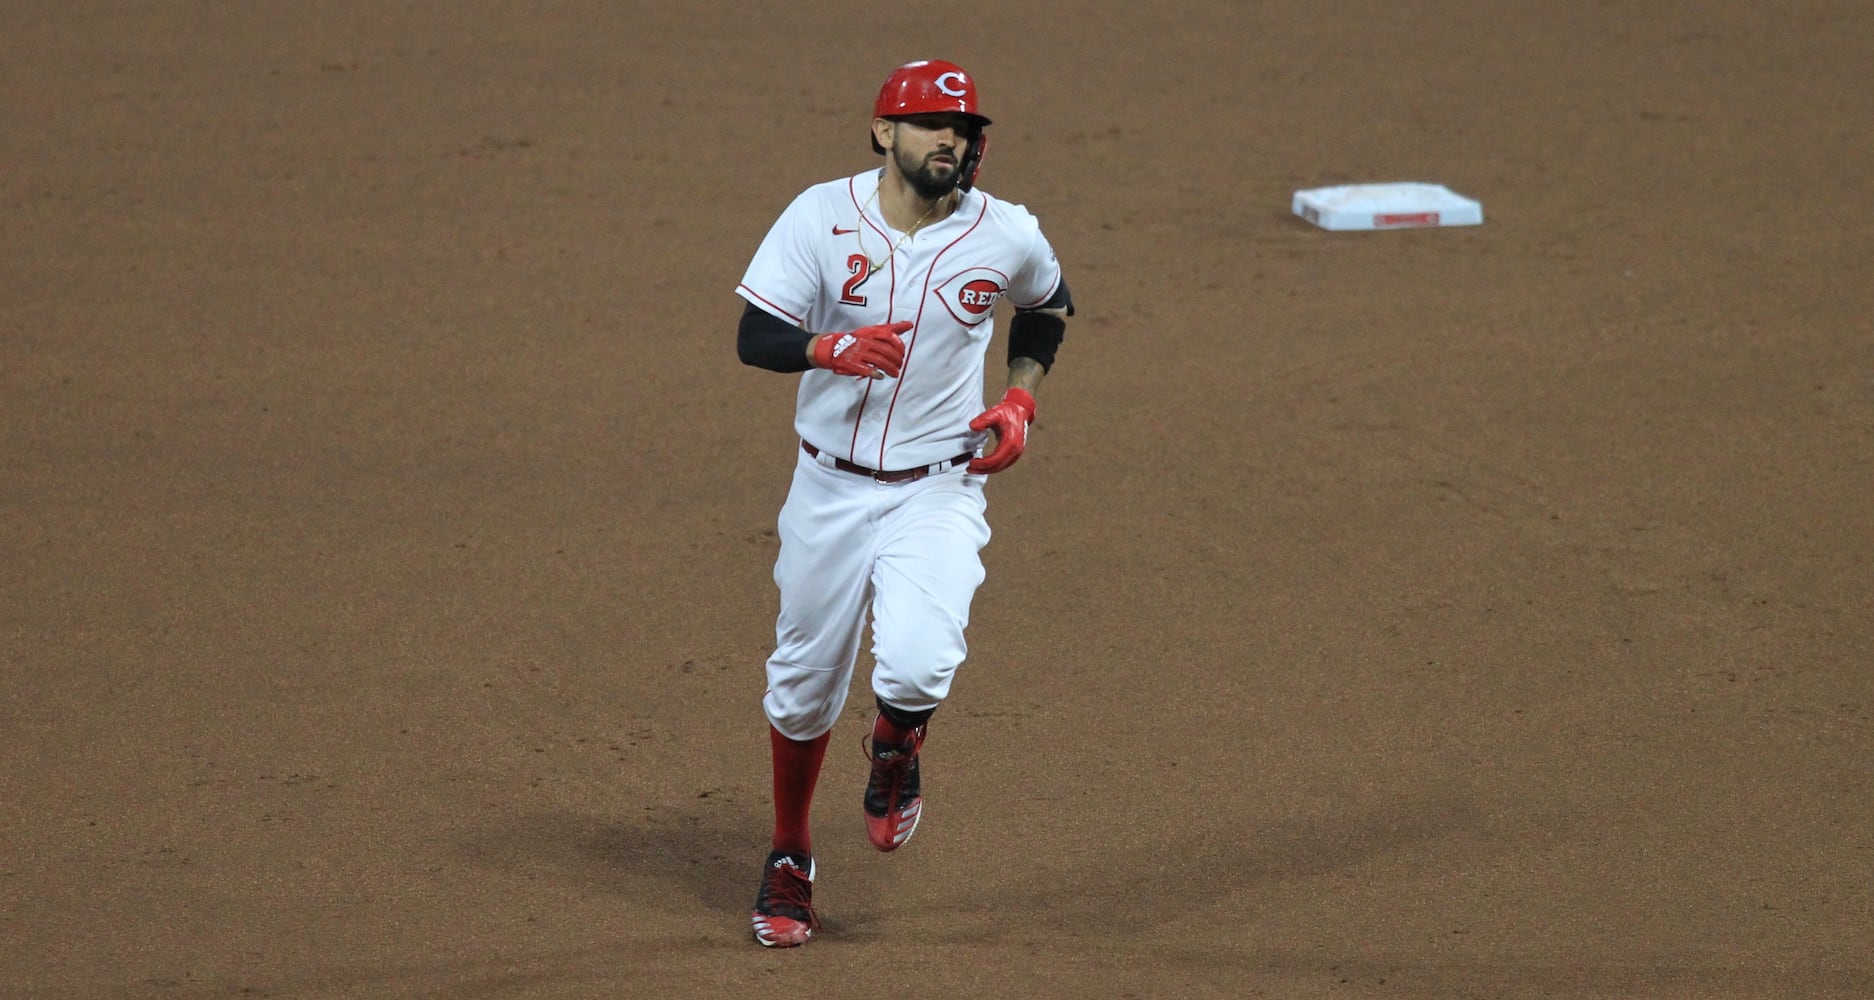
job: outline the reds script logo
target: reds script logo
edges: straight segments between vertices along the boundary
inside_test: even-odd
[[[975,327],[992,314],[995,305],[1007,290],[1007,278],[1003,273],[987,267],[973,267],[954,275],[937,288],[936,292],[953,317],[964,327]]]

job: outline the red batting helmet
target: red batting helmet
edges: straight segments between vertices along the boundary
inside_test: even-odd
[[[880,118],[950,112],[964,114],[979,128],[991,124],[991,120],[979,113],[977,91],[972,78],[959,66],[943,60],[924,60],[906,64],[893,71],[883,85],[875,103],[874,116]],[[874,138],[872,146],[875,153],[885,152]]]

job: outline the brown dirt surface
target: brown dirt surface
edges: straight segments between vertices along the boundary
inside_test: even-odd
[[[1874,520],[1874,259],[1866,3],[1311,3],[811,5],[523,2],[242,4],[21,0],[0,6],[0,841],[0,994],[9,997],[806,997],[1737,998],[1874,996]],[[736,363],[734,286],[767,225],[800,188],[874,163],[863,137],[872,94],[892,65],[933,55],[970,67],[996,124],[983,187],[1034,209],[1061,254],[1079,305],[1025,460],[991,483],[991,542],[966,665],[926,747],[927,823],[908,850],[877,856],[861,833],[862,712],[842,719],[815,810],[824,934],[805,950],[764,952],[746,926],[770,816],[760,667],[772,641],[774,521],[790,473],[792,380]],[[1436,181],[1484,202],[1481,227],[1330,234],[1289,213],[1295,189],[1361,181]]]

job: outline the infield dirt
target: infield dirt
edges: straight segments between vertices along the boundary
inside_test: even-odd
[[[951,4],[939,9],[703,3],[207,4],[18,0],[0,11],[0,822],[0,994],[10,997],[1225,996],[1288,998],[1863,998],[1874,995],[1874,565],[1874,291],[1866,3],[1426,3]],[[877,856],[861,832],[863,712],[842,719],[815,810],[823,935],[792,954],[756,948],[747,921],[769,823],[761,664],[772,642],[774,522],[793,461],[792,379],[737,365],[733,288],[768,223],[802,187],[869,166],[865,113],[890,67],[928,55],[968,66],[996,123],[982,186],[1038,213],[1079,302],[1025,459],[990,484],[991,541],[966,664],[924,750],[928,813],[910,849]],[[1295,189],[1376,180],[1438,182],[1483,201],[1487,223],[1462,229],[1327,234],[1288,213]]]

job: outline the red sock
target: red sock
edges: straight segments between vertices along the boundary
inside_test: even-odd
[[[797,741],[789,739],[771,726],[771,738],[775,824],[772,842],[773,849],[805,854],[811,854],[809,815],[813,794],[831,735],[830,731],[813,740]]]
[[[901,746],[910,742],[916,729],[898,726],[881,713],[876,717],[872,732],[874,743],[890,746]]]

